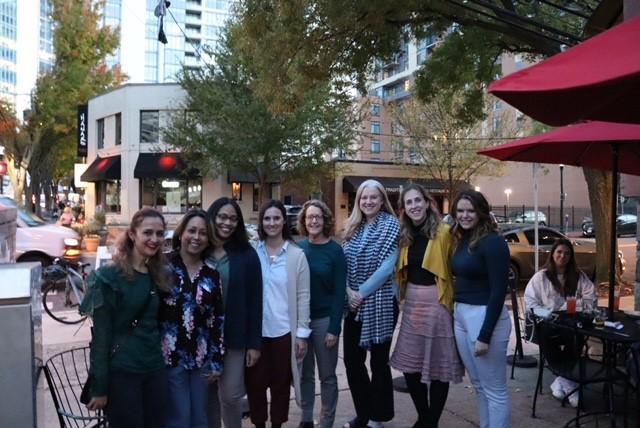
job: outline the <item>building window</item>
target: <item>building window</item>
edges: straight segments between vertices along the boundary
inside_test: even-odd
[[[104,147],[104,140],[105,136],[104,127],[104,119],[101,119],[97,120],[97,148],[99,149],[103,149]]]
[[[141,180],[141,207],[152,207],[163,213],[174,214],[184,213],[191,208],[201,208],[202,204],[202,178],[181,179],[173,178],[146,178]]]
[[[378,140],[372,140],[371,143],[371,153],[380,153],[381,150],[380,145],[380,141]]]
[[[380,122],[372,122],[371,127],[371,133],[374,134],[379,134],[381,133]]]
[[[115,116],[115,145],[121,145],[122,141],[121,139],[122,135],[121,113],[117,113]]]
[[[121,191],[121,184],[120,180],[114,180],[112,181],[103,181],[97,182],[96,191],[96,197],[97,203],[101,205],[106,213],[121,213],[121,207],[120,197]]]
[[[393,146],[393,152],[394,160],[399,161],[403,160],[404,158],[404,146],[402,142],[398,141],[393,143],[392,148]]]
[[[380,105],[378,104],[372,104],[372,116],[380,116]]]
[[[140,143],[155,143],[159,142],[159,130],[160,126],[159,121],[159,111],[155,110],[156,111],[140,111]]]

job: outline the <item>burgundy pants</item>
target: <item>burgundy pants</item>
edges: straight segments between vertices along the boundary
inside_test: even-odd
[[[282,424],[288,420],[290,396],[290,389],[292,380],[291,363],[291,333],[274,338],[263,337],[261,355],[257,363],[252,367],[246,369],[245,381],[252,422],[257,425],[266,422],[268,418],[267,388],[270,388],[271,400],[270,416],[272,424]]]

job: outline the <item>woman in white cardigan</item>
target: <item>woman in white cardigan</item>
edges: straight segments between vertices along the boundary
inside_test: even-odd
[[[566,239],[558,239],[553,245],[548,259],[544,267],[531,278],[525,290],[524,298],[527,313],[537,309],[545,309],[553,311],[566,309],[566,296],[574,296],[579,300],[593,302],[595,297],[594,285],[584,272],[580,271],[576,265],[573,243]],[[562,377],[557,377],[551,385],[552,396],[563,400],[569,393],[568,401],[575,408],[578,404],[578,395],[575,391],[577,385],[573,382]],[[572,351],[567,350],[563,351],[569,359],[573,357],[572,352],[580,352],[576,349]],[[562,346],[562,342],[557,345]]]
[[[263,205],[259,213],[258,231],[260,239],[256,249],[261,263],[263,286],[262,350],[260,359],[254,366],[246,369],[246,383],[252,423],[258,428],[264,428],[270,412],[271,427],[280,428],[288,419],[290,386],[293,382],[297,402],[300,402],[300,382],[299,365],[306,354],[308,338],[311,332],[309,325],[310,305],[310,281],[308,264],[303,251],[292,241],[289,230],[286,226],[286,209],[280,201],[270,200]],[[267,402],[266,390],[270,388],[271,406],[269,413]],[[283,357],[290,354],[290,358]]]

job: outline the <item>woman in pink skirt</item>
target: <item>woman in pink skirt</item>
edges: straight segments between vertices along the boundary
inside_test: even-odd
[[[435,201],[422,186],[411,183],[403,188],[399,202],[401,213],[400,255],[397,264],[397,272],[400,289],[400,299],[404,301],[403,314],[397,342],[390,363],[392,367],[403,372],[413,402],[419,417],[413,428],[436,428],[447,398],[450,382],[460,382],[464,372],[463,367],[458,355],[454,337],[452,316],[453,298],[453,285],[451,271],[448,263],[451,249],[451,237],[448,226],[440,221],[440,215]]]

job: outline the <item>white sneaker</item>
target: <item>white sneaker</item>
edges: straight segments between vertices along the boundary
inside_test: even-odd
[[[569,396],[568,399],[569,404],[574,408],[577,408],[579,403],[579,396],[578,391],[576,391]]]
[[[550,386],[551,394],[552,392],[553,397],[559,400],[563,400],[565,398],[566,394],[563,389],[561,383],[560,378],[557,377],[552,383]]]

